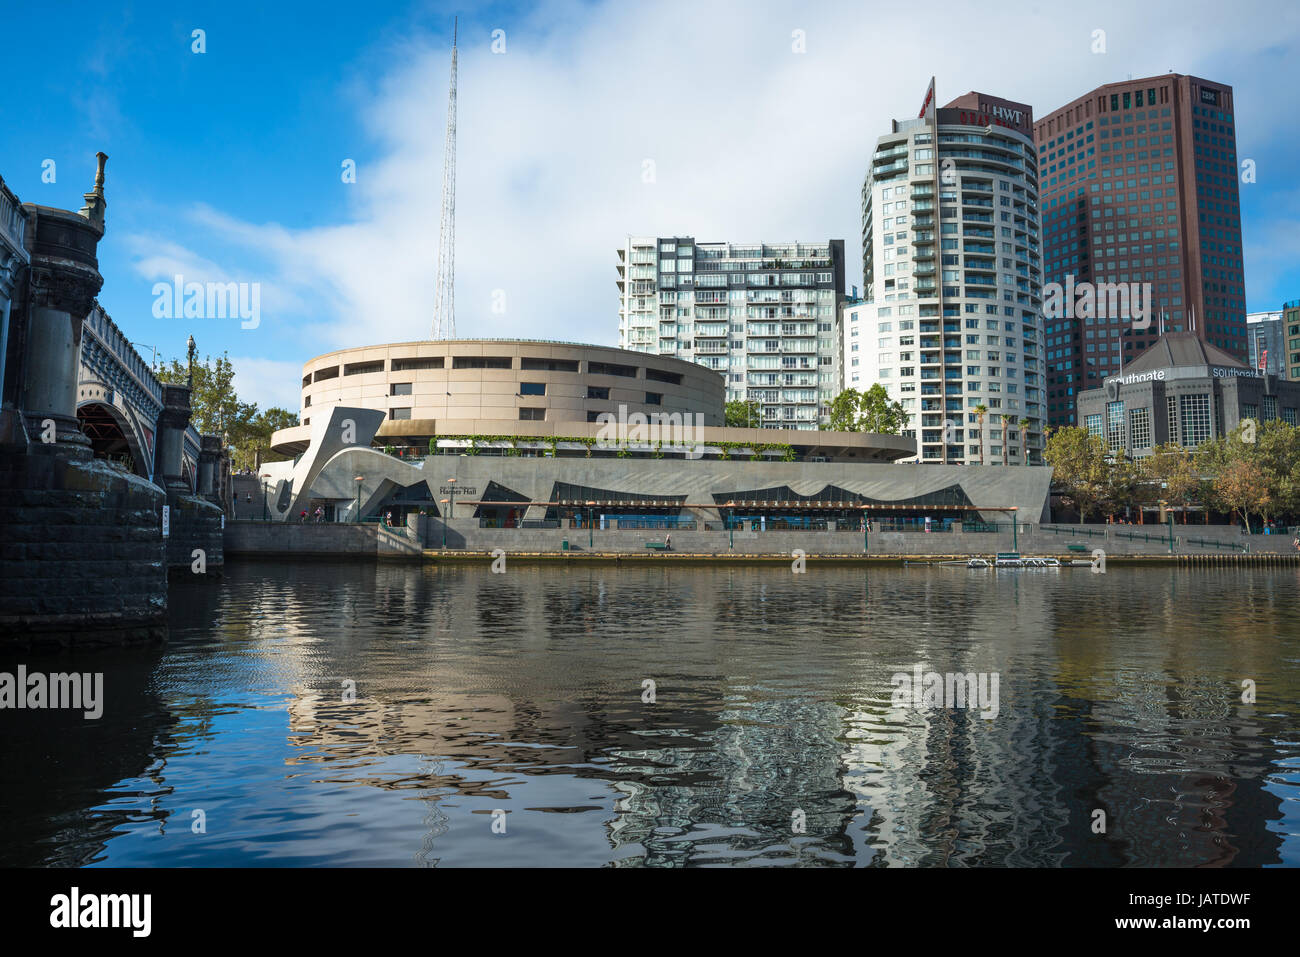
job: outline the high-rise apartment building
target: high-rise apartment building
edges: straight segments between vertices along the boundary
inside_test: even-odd
[[[1047,317],[1049,420],[1054,424],[1078,424],[1075,403],[1080,391],[1097,388],[1108,375],[1118,374],[1123,363],[1149,347],[1162,331],[1189,331],[1244,361],[1247,355],[1234,102],[1231,87],[1190,76],[1170,74],[1103,85],[1038,120],[1034,128],[1042,186],[1045,275],[1048,283],[1070,284],[1151,283],[1152,306],[1149,327],[1135,327],[1131,316]]]
[[[844,308],[844,386],[864,390],[879,382],[911,415],[908,433],[918,438],[918,462],[1040,464],[1045,421],[1038,167],[1030,106],[971,91],[936,109],[933,82],[917,118],[893,121],[891,131],[878,139],[862,189],[864,301]]]
[[[619,344],[624,348],[687,359],[717,371],[726,381],[728,401],[752,400],[758,403],[762,427],[814,429],[829,422],[829,406],[839,388],[839,309],[845,291],[844,242],[766,244],[700,243],[689,237],[629,237],[626,246],[618,250]]]
[[[1286,325],[1281,311],[1247,313],[1248,364],[1251,368],[1282,377],[1288,378]]]

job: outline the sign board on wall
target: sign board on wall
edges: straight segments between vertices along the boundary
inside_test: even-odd
[[[169,537],[170,525],[170,506],[164,505],[162,508],[162,537],[166,538]]]

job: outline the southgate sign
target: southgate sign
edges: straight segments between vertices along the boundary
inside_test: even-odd
[[[1106,388],[1148,382],[1162,382],[1174,379],[1214,378],[1218,379],[1235,378],[1264,378],[1263,374],[1257,370],[1246,367],[1219,367],[1200,366],[1192,367],[1165,368],[1146,372],[1139,372],[1110,378],[1105,381]]]

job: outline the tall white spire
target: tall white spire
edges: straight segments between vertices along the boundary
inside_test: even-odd
[[[456,336],[454,304],[455,189],[457,70],[457,43],[458,17],[454,21],[441,202],[440,234],[432,339],[450,339]]]

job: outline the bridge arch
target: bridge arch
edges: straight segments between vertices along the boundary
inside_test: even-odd
[[[150,477],[148,454],[138,434],[126,415],[112,403],[99,398],[78,402],[77,414],[82,431],[90,441],[96,457],[124,463],[132,473],[147,479]]]

